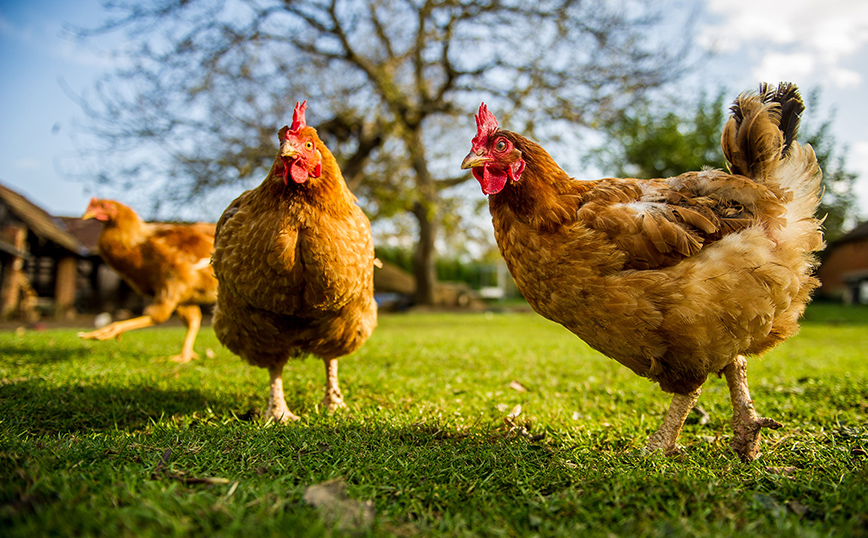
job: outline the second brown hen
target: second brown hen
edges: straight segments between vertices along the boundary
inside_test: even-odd
[[[708,169],[665,179],[605,179],[581,182],[570,178],[541,146],[516,133],[501,129],[483,103],[476,117],[478,132],[461,167],[470,168],[488,197],[497,243],[519,290],[538,313],[565,326],[595,349],[655,382],[674,397],[661,427],[647,439],[647,449],[672,452],[685,419],[698,398],[707,375],[721,373],[726,377],[733,407],[733,449],[745,460],[756,458],[760,427],[780,427],[776,421],[757,416],[748,390],[745,355],[761,354],[797,332],[797,321],[818,282],[810,275],[817,262],[813,253],[823,247],[821,224],[814,216],[818,204],[821,174],[813,150],[794,141],[803,106],[796,88],[788,83],[775,88],[763,85],[758,94],[742,94],[736,101],[721,140],[731,173]]]

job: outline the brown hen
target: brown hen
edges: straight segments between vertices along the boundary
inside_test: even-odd
[[[329,410],[345,406],[337,377],[338,358],[358,350],[376,327],[377,310],[373,295],[374,253],[370,225],[345,183],[336,161],[312,127],[307,126],[304,115],[306,102],[296,106],[292,127],[283,127],[279,133],[280,149],[269,174],[257,188],[245,192],[229,205],[218,222],[215,252],[212,263],[219,282],[218,302],[213,323],[217,337],[224,345],[249,363],[269,370],[272,385],[266,416],[280,422],[299,419],[288,408],[283,392],[282,371],[289,359],[313,354],[324,361],[327,381],[323,406]]]
[[[214,243],[215,224],[206,223],[184,224],[161,224],[144,222],[132,209],[117,201],[92,198],[82,219],[94,218],[104,223],[97,243],[102,260],[111,267],[139,294],[152,299],[142,316],[113,323],[94,331],[79,334],[80,338],[102,340],[119,337],[125,332],[164,323],[174,311],[188,328],[181,353],[172,359],[181,362],[187,362],[196,357],[194,344],[202,319],[200,304],[210,304],[216,301],[217,283],[210,265],[210,258]]]
[[[780,427],[774,420],[757,417],[748,391],[745,356],[763,353],[797,332],[797,321],[818,282],[811,275],[817,261],[813,253],[823,247],[821,224],[814,216],[818,204],[821,175],[813,150],[794,141],[803,105],[795,85],[783,84],[776,88],[762,85],[758,94],[743,94],[736,100],[721,140],[731,173],[709,169],[664,179],[605,179],[580,182],[569,177],[541,146],[518,134],[501,129],[483,103],[476,117],[478,133],[461,168],[471,168],[488,199],[498,245],[519,290],[538,313],[565,326],[595,349],[653,381],[674,397],[661,427],[646,441],[649,450],[675,451],[678,435],[709,374],[722,373],[728,382],[733,408],[733,448],[745,461],[757,457],[760,427]]]

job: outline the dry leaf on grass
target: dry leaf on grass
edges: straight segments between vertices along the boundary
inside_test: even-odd
[[[304,501],[316,508],[325,523],[339,529],[346,530],[364,528],[368,527],[372,523],[374,515],[373,501],[358,501],[349,497],[346,492],[347,487],[342,477],[308,487],[305,491],[303,497]]]
[[[195,477],[189,476],[183,471],[172,471],[169,466],[172,456],[172,450],[167,447],[162,454],[160,460],[154,468],[152,472],[152,479],[166,478],[179,481],[187,485],[203,484],[216,485],[222,485],[229,484],[230,480],[218,477]]]
[[[784,476],[789,476],[800,470],[796,467],[792,466],[786,466],[784,467],[766,467],[765,470],[772,474],[776,474]]]
[[[509,385],[509,387],[519,392],[527,392],[528,390],[523,384],[517,381],[513,380]]]
[[[509,426],[514,426],[513,422],[514,422],[517,417],[521,414],[522,408],[521,404],[517,404],[510,413],[504,420]]]
[[[795,514],[801,517],[805,515],[809,510],[809,507],[796,500],[786,502],[787,508]]]
[[[515,434],[520,436],[532,442],[536,442],[545,438],[545,433],[533,436],[528,431],[526,427],[515,423],[517,418],[522,412],[522,408],[521,404],[517,404],[512,410],[503,420],[508,427],[507,436]]]

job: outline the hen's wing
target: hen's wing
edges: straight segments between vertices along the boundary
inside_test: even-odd
[[[318,227],[299,233],[299,254],[305,267],[306,283],[304,294],[306,305],[318,310],[333,311],[338,310],[363,293],[372,280],[374,253],[369,222],[358,207],[353,207],[351,214],[339,219],[332,218],[324,214],[320,216]]]
[[[304,282],[303,268],[299,255],[299,234],[297,225],[287,218],[272,201],[252,190],[241,194],[224,212],[217,224],[215,243],[215,253],[212,259],[212,265],[226,300],[242,301],[255,308],[283,315],[296,315],[302,306],[301,299]]]
[[[204,259],[209,259],[213,250],[215,225],[206,223],[198,223],[190,225],[176,225],[168,224],[152,225],[153,231],[149,241],[154,244],[156,248],[165,253],[164,257],[179,258],[194,264]]]
[[[626,255],[625,269],[654,269],[673,265],[726,235],[743,229],[757,222],[778,223],[783,208],[772,191],[745,178],[709,170],[689,173],[672,178],[649,180],[625,179],[606,179],[598,181],[583,194],[583,204],[578,212],[578,217],[586,226],[606,234]]]
[[[228,220],[230,220],[238,211],[242,204],[242,200],[247,196],[249,191],[243,193],[230,203],[224,211],[216,224],[214,234],[214,242],[217,243],[222,229]]]

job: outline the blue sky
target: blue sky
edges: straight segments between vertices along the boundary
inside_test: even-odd
[[[77,150],[88,140],[77,125],[83,113],[67,92],[86,93],[101,73],[111,68],[110,43],[102,39],[80,44],[64,31],[66,25],[95,26],[106,17],[97,0],[42,0],[20,1],[0,0],[0,182],[18,191],[55,215],[81,215],[91,196],[124,198],[124,193],[108,192],[83,179],[88,166]],[[719,52],[695,77],[713,89],[720,84],[740,90],[755,88],[759,81],[792,80],[805,90],[821,85],[824,107],[837,109],[834,133],[839,143],[848,145],[848,168],[861,174],[857,189],[862,205],[862,218],[868,217],[868,29],[868,3],[864,0],[790,0],[784,5],[778,0],[695,0],[702,5],[699,45]],[[685,9],[693,2],[688,1],[673,5]],[[812,110],[804,116],[810,122]],[[574,174],[587,178],[580,170]]]
[[[80,117],[80,109],[64,90],[64,86],[80,91],[92,85],[94,78],[111,64],[96,52],[77,43],[63,31],[65,23],[92,24],[101,19],[99,4],[91,0],[68,2],[45,0],[26,2],[2,0],[0,6],[0,126],[0,182],[20,192],[50,212],[62,215],[77,215],[83,212],[90,194],[86,185],[71,178],[72,172],[79,169],[75,140],[75,118]]]

